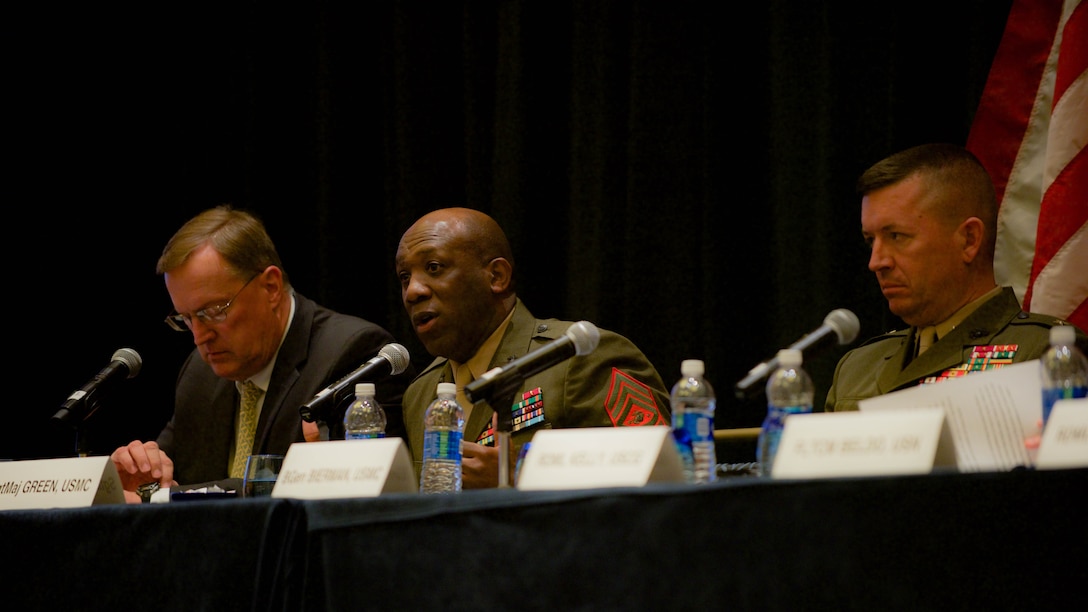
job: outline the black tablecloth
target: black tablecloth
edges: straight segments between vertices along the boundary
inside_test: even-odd
[[[1088,483],[1088,469],[797,481],[734,478],[703,486],[676,485],[552,492],[506,490],[468,491],[448,497],[397,493],[376,498],[308,501],[283,499],[198,501],[160,505],[0,512],[0,537],[8,564],[3,573],[5,610],[112,610],[129,606],[168,610],[459,610],[496,609],[563,610],[739,609],[930,610],[1088,609],[1084,492]]]

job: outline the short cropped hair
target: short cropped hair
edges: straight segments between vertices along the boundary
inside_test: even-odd
[[[856,191],[859,196],[865,196],[876,190],[893,185],[916,175],[921,175],[930,191],[938,193],[937,202],[943,215],[950,222],[957,224],[974,215],[983,221],[986,236],[983,250],[993,257],[996,236],[998,206],[992,180],[985,168],[975,155],[957,144],[935,143],[915,146],[889,156],[871,166],[859,178],[856,184]]]

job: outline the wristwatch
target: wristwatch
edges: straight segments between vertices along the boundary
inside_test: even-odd
[[[161,488],[159,481],[154,481],[140,485],[136,488],[136,492],[140,497],[143,503],[149,503],[153,494]]]

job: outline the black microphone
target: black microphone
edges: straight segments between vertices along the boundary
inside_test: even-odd
[[[114,352],[111,359],[111,363],[103,369],[92,379],[76,391],[72,393],[52,418],[52,421],[69,422],[74,419],[78,422],[85,419],[87,409],[93,405],[92,400],[104,389],[113,385],[115,381],[136,377],[142,366],[142,359],[135,350],[128,348],[121,348]]]
[[[599,330],[592,324],[586,321],[580,321],[570,326],[563,336],[503,366],[493,368],[474,381],[464,387],[464,394],[474,404],[484,400],[490,400],[493,395],[514,392],[524,379],[551,367],[575,355],[586,355],[596,348],[600,337]]]
[[[405,371],[410,362],[410,356],[406,348],[400,344],[392,343],[382,347],[377,355],[358,368],[319,392],[308,402],[298,409],[302,419],[308,422],[319,420],[326,420],[325,413],[329,407],[338,405],[348,397],[354,395],[354,385],[358,382],[372,382],[376,379],[397,375]]]
[[[860,326],[857,316],[851,311],[847,309],[836,309],[828,314],[820,327],[804,336],[788,348],[804,351],[829,345],[832,338],[837,338],[838,344],[842,345],[852,342],[857,336]],[[735,385],[735,394],[738,399],[745,399],[753,389],[763,389],[759,383],[776,370],[778,366],[778,356],[763,362],[752,368],[744,378]]]

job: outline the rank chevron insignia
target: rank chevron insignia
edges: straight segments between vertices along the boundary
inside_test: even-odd
[[[649,387],[617,368],[613,368],[610,387],[604,404],[614,426],[635,426],[664,425],[668,424],[662,416],[653,394]]]

